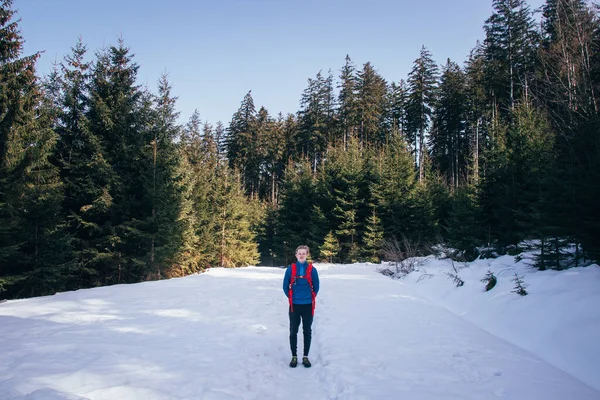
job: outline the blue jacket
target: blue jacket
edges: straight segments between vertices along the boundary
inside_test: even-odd
[[[312,304],[312,299],[310,287],[307,278],[299,278],[299,276],[304,276],[308,266],[308,262],[301,263],[296,261],[296,279],[292,289],[293,294],[292,303],[295,304]],[[291,278],[291,264],[286,270],[283,282],[283,290],[286,296],[289,296],[289,286]],[[312,278],[313,289],[316,295],[319,290],[319,279],[317,270],[313,264],[311,276]]]

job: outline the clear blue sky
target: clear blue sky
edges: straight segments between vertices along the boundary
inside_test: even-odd
[[[429,49],[438,64],[444,64],[447,58],[462,64],[478,39],[484,39],[483,23],[492,14],[492,0],[360,0],[161,0],[105,0],[101,2],[85,0],[15,0],[14,5],[21,20],[20,27],[25,40],[25,55],[41,50],[45,51],[38,64],[38,75],[50,73],[53,62],[62,60],[80,36],[88,47],[90,60],[97,49],[116,43],[120,35],[135,55],[135,61],[140,65],[139,82],[155,91],[157,79],[167,71],[175,95],[179,97],[177,108],[181,113],[181,122],[187,121],[195,109],[199,110],[202,120],[214,123],[220,120],[227,126],[245,94],[251,89],[257,109],[264,104],[272,116],[298,111],[302,91],[307,87],[307,79],[331,69],[336,79],[348,53],[359,70],[368,60],[389,83],[405,79],[423,44]],[[528,0],[533,10],[542,5],[544,0]]]

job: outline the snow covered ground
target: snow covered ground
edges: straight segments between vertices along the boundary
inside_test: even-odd
[[[317,264],[322,282],[315,318],[311,354],[313,369],[289,368],[287,301],[281,289],[284,269],[255,267],[232,270],[218,269],[185,278],[84,290],[0,304],[0,400],[242,399],[398,399],[421,400],[454,399],[600,399],[599,300],[600,267],[555,272],[535,273],[509,257],[492,260],[481,260],[458,272],[466,283],[459,289],[443,274],[451,269],[445,260],[423,259],[420,270],[399,281],[376,273],[377,266],[366,264],[344,265]],[[522,298],[511,292],[512,284],[508,279],[512,267],[524,273],[530,295]],[[480,281],[488,268],[497,273],[500,283],[490,292],[484,294]]]

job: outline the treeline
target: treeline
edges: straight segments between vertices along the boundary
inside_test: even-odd
[[[600,164],[600,125],[598,95],[600,88],[600,27],[597,7],[580,0],[548,0],[543,7],[542,26],[536,26],[532,11],[523,0],[493,0],[494,14],[484,23],[485,41],[476,45],[463,67],[449,60],[440,69],[424,46],[406,80],[387,82],[369,62],[358,69],[348,56],[338,75],[317,73],[302,94],[301,108],[296,114],[271,116],[264,106],[257,111],[249,92],[227,126],[202,122],[197,112],[182,127],[166,75],[160,78],[156,93],[135,83],[139,67],[123,42],[97,52],[91,62],[81,40],[44,80],[36,77],[35,64],[40,54],[22,56],[22,42],[11,0],[0,0],[0,297],[9,298],[49,294],[65,290],[187,275],[214,266],[234,267],[258,263],[278,265],[289,262],[298,243],[309,244],[314,258],[338,261],[379,261],[386,241],[397,240],[425,245],[444,243],[473,258],[483,249],[496,253],[514,250],[525,239],[538,239],[540,268],[561,268],[600,259]]]

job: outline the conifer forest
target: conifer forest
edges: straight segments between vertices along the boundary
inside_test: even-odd
[[[493,13],[482,24],[482,37],[465,60],[436,60],[425,43],[406,77],[382,77],[371,62],[356,66],[349,54],[336,70],[320,71],[308,79],[296,114],[275,114],[255,104],[249,91],[229,122],[204,122],[197,111],[182,125],[167,74],[151,89],[136,82],[140,66],[123,39],[101,50],[90,49],[79,39],[48,75],[41,76],[35,68],[40,53],[24,54],[18,15],[12,0],[0,0],[0,299],[47,295],[62,291],[183,276],[218,267],[261,265],[283,266],[291,262],[297,245],[308,244],[313,260],[343,263],[386,260],[392,249],[411,255],[427,255],[438,244],[457,250],[466,260],[514,252],[526,241],[537,248],[536,267],[556,270],[600,261],[600,23],[599,4],[582,0],[547,0],[537,16],[525,0],[493,0]]]

